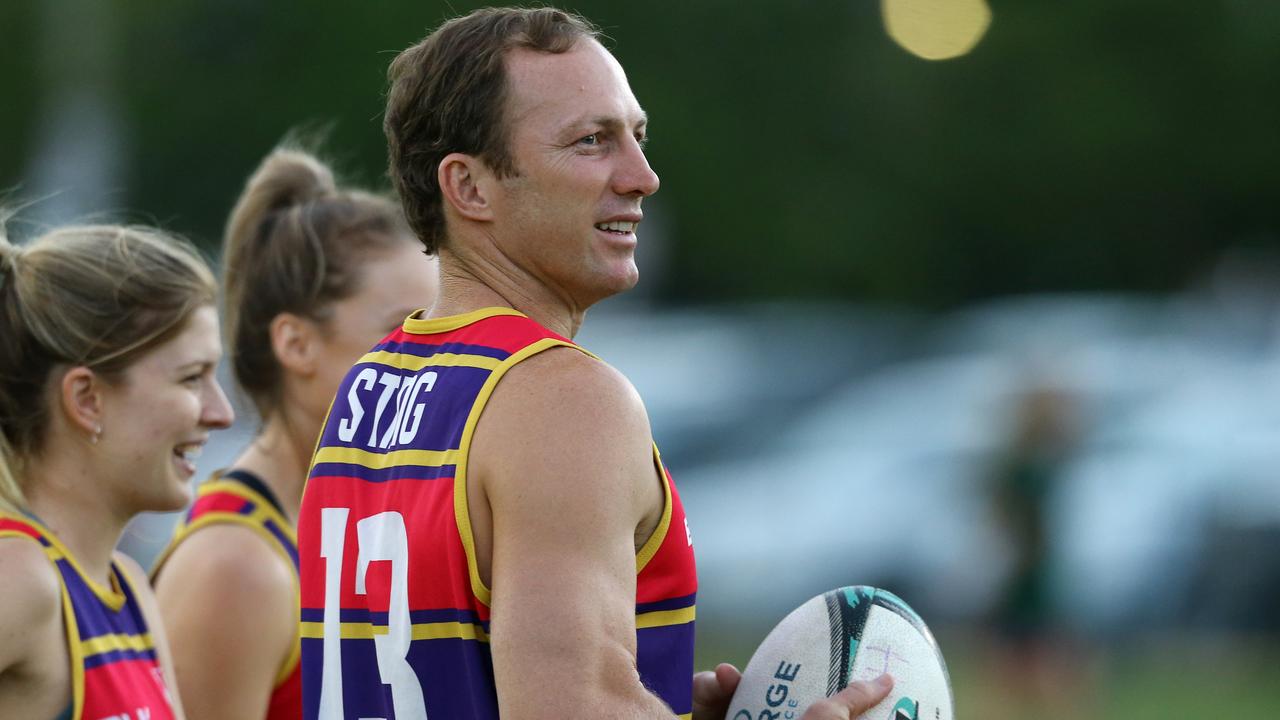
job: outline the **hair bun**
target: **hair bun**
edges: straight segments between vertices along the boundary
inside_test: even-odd
[[[291,149],[277,149],[267,156],[249,181],[247,194],[256,195],[262,199],[265,210],[270,211],[301,204],[335,194],[338,189],[333,173],[327,166],[310,154],[303,151]]]
[[[234,257],[248,240],[259,235],[268,221],[277,217],[277,213],[337,194],[338,190],[333,173],[325,164],[309,153],[300,150],[279,148],[269,154],[249,178],[244,190],[232,212],[226,230],[227,251]],[[228,264],[239,264],[233,258]]]

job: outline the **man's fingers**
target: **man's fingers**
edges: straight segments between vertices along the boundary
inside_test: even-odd
[[[711,671],[698,671],[693,677],[693,690],[695,701],[712,698],[718,695],[718,682],[715,673]]]
[[[742,674],[734,665],[727,663],[722,663],[715,668],[714,674],[721,690],[726,696],[732,696],[741,680]]]
[[[884,674],[870,682],[861,681],[853,683],[830,699],[844,703],[852,712],[853,717],[866,711],[884,699],[893,688],[893,679],[889,674]]]
[[[693,676],[693,702],[694,708],[693,717],[697,720],[723,720],[730,701],[741,679],[741,674],[732,664],[722,663],[716,667],[714,671],[700,671]]]
[[[714,671],[699,671],[693,677],[693,689],[695,701],[700,701],[705,703],[726,702],[731,698],[741,679],[741,673],[732,665],[725,662],[716,667]]]
[[[883,700],[893,688],[893,680],[887,673],[870,682],[860,681],[852,683],[842,691],[831,697],[813,704],[805,713],[802,720],[853,720]]]

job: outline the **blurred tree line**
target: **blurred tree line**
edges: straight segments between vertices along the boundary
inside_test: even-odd
[[[993,1],[993,26],[971,55],[939,64],[912,57],[887,38],[874,0],[763,2],[756,0],[629,3],[577,0],[569,5],[604,27],[651,119],[650,160],[663,179],[663,190],[646,206],[667,240],[659,297],[676,302],[785,296],[853,299],[939,308],[987,296],[1020,292],[1087,289],[1168,290],[1183,287],[1229,246],[1280,246],[1280,2],[1225,0],[1172,3],[1157,0]],[[32,180],[49,132],[51,98],[66,87],[91,86],[110,99],[114,119],[108,127],[121,159],[90,210],[166,225],[213,249],[239,186],[264,153],[293,126],[329,127],[328,151],[349,180],[383,187],[382,95],[388,61],[444,18],[482,3],[303,0],[8,0],[1,4],[0,185],[14,202],[55,190]]]

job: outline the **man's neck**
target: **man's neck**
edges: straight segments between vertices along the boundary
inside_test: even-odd
[[[442,249],[440,256],[440,296],[430,313],[430,317],[445,317],[463,314],[486,307],[508,307],[521,312],[548,329],[570,339],[575,336],[585,316],[586,308],[577,308],[568,298],[562,297],[515,271],[497,267],[489,263],[469,262]]]

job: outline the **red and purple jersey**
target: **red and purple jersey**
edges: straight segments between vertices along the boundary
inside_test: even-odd
[[[478,575],[467,500],[466,474],[471,437],[487,401],[505,373],[522,360],[552,347],[580,348],[512,309],[490,308],[458,316],[425,320],[410,318],[355,365],[341,384],[317,447],[299,518],[304,719],[349,720],[368,718],[496,719],[499,714],[489,644],[490,592]],[[639,673],[644,684],[684,718],[691,712],[696,577],[692,545],[679,495],[654,448],[655,463],[664,482],[666,500],[660,526],[637,554],[636,623]]]
[[[113,562],[111,566],[111,587],[105,587],[86,576],[66,547],[47,529],[32,518],[0,513],[0,537],[24,537],[40,544],[58,572],[61,586],[64,625],[68,642],[73,693],[70,717],[74,720],[173,720],[174,716],[163,674],[158,662],[154,643],[137,598],[124,570]]]
[[[173,539],[154,564],[152,578],[158,577],[166,560],[178,545],[193,533],[208,525],[227,524],[242,526],[263,538],[294,571],[296,594],[297,588],[298,553],[295,531],[269,490],[259,478],[243,470],[234,470],[216,475],[198,487],[195,500],[175,530]],[[296,636],[294,648],[279,668],[264,720],[297,720],[302,714],[300,647]]]

